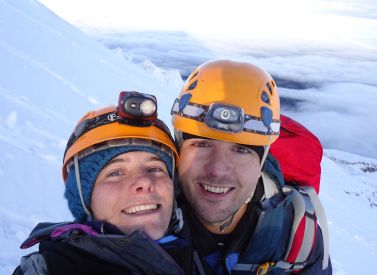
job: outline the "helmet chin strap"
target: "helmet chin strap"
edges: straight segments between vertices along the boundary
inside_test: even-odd
[[[87,219],[90,220],[92,220],[92,216],[90,212],[86,206],[84,202],[84,198],[83,197],[81,181],[79,168],[78,155],[74,155],[74,162],[76,181],[77,185],[81,202],[84,210],[87,215]]]
[[[174,196],[173,201],[173,211],[170,223],[169,224],[168,228],[165,233],[164,236],[168,235],[166,234],[171,234],[172,232],[177,233],[183,228],[184,220],[183,221],[183,216],[181,208],[178,207],[177,201]],[[175,185],[176,183],[174,182],[175,176],[175,160],[174,153],[175,152],[171,151],[172,159],[172,178],[174,186],[175,189]]]
[[[220,232],[222,232],[226,229],[225,228],[231,225],[233,221],[235,215],[238,211],[241,208],[238,208],[235,212],[222,223],[219,227]],[[264,152],[261,161],[261,168],[262,168],[267,158],[270,147],[270,145],[266,145],[264,148]],[[254,194],[254,191],[247,199],[244,204],[248,204],[251,200]]]
[[[176,170],[175,161],[176,161],[175,158],[174,153],[171,149],[171,153],[172,159],[171,157],[172,161],[172,173],[171,177],[173,181],[174,184],[175,174],[175,168]]]
[[[225,220],[226,221],[222,223],[219,227],[219,229],[221,233],[224,232],[225,228],[226,228],[232,224],[233,220],[233,219],[235,215],[239,209],[237,209],[230,217]]]
[[[265,147],[264,145],[264,153],[261,160],[261,168],[263,168],[263,167],[268,155],[270,147],[270,145],[266,145]]]

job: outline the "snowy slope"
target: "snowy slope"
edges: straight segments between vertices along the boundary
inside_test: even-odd
[[[120,90],[136,90],[155,93],[165,109],[160,107],[159,112],[165,120],[169,120],[170,107],[175,91],[144,71],[142,67],[129,63],[59,18],[36,1],[20,0],[16,1],[0,1],[0,155],[0,184],[1,188],[0,199],[0,274],[8,274],[18,262],[21,254],[26,252],[18,250],[19,243],[26,237],[37,221],[48,220],[56,221],[72,219],[63,196],[64,185],[61,179],[61,163],[66,142],[76,122],[85,113],[102,105],[115,104]]]
[[[30,0],[0,0],[0,156],[0,245],[0,274],[9,274],[19,262],[19,258],[32,250],[21,251],[18,247],[38,221],[59,221],[72,219],[63,196],[64,185],[61,179],[61,170],[62,157],[66,142],[77,120],[88,110],[116,102],[119,91],[129,89],[155,93],[159,99],[161,116],[166,122],[170,122],[169,113],[171,104],[176,94],[175,89],[157,79],[171,80],[165,74],[155,77],[159,70],[147,62],[145,68],[153,71],[153,76],[140,66],[128,62],[59,18],[36,1]],[[328,214],[331,238],[330,251],[333,261],[335,274],[373,274],[373,264],[364,260],[377,257],[376,221],[377,215],[377,171],[377,160],[371,159],[334,150],[326,150],[323,160],[323,168],[321,196]]]
[[[325,150],[322,162],[322,171],[320,197],[325,208],[328,220],[330,235],[330,255],[332,259],[334,274],[376,274],[373,259],[377,259],[377,160],[335,150]]]

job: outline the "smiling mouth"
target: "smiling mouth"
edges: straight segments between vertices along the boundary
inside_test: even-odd
[[[138,215],[150,213],[154,212],[160,208],[162,206],[159,204],[147,204],[143,205],[139,205],[130,207],[123,210],[124,213],[130,215]]]
[[[222,187],[209,185],[202,183],[200,183],[200,186],[207,192],[215,194],[225,194],[229,192],[235,188],[233,187]]]

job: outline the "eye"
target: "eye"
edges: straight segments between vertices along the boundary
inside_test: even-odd
[[[147,170],[148,173],[158,173],[162,172],[163,173],[167,173],[167,169],[163,167],[157,166],[153,166],[155,167],[149,167]]]
[[[205,140],[193,140],[191,144],[191,146],[200,147],[210,147],[210,144]]]
[[[160,168],[154,167],[153,168],[149,168],[148,171],[149,172],[159,172],[164,171]]]
[[[238,145],[238,146],[235,147],[234,151],[236,151],[238,153],[242,154],[246,154],[253,153],[251,149],[247,148],[248,147]]]
[[[112,171],[108,173],[107,173],[106,177],[116,177],[120,176],[124,174],[123,172],[119,170],[114,170],[116,171]]]

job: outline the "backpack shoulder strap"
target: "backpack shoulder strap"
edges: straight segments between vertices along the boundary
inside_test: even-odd
[[[316,224],[316,219],[313,207],[312,207],[309,199],[305,198],[305,196],[300,194],[300,192],[294,188],[290,187],[285,187],[284,189],[291,193],[292,199],[292,204],[294,208],[294,216],[291,230],[289,243],[287,249],[284,259],[286,262],[293,263],[305,263],[309,255],[315,240]]]
[[[322,263],[322,270],[326,269],[328,265],[329,253],[329,239],[327,222],[324,210],[313,187],[299,187],[298,189],[291,187],[284,187],[285,190],[289,189],[293,197],[292,202],[294,209],[294,216],[288,248],[283,261],[290,263],[305,263],[311,251],[315,241],[317,225],[317,219],[318,217],[323,234],[323,239],[324,251]]]
[[[324,248],[322,264],[322,268],[324,271],[328,266],[329,252],[329,243],[327,222],[324,210],[313,187],[296,187],[286,186],[281,190],[292,197],[291,201],[294,209],[294,214],[290,236],[287,249],[284,257],[282,260],[275,262],[269,262],[261,264],[257,264],[252,265],[254,270],[257,270],[257,274],[266,274],[269,270],[277,268],[287,271],[298,271],[303,269],[309,256],[315,242],[317,225],[317,218],[318,218],[323,234],[323,244]],[[272,186],[273,180],[264,174],[264,186],[270,189],[266,194],[273,195],[276,191]],[[237,266],[237,270],[245,270],[245,268],[241,268]],[[247,269],[251,270],[249,265]]]
[[[300,194],[304,191],[307,196],[309,196],[311,202],[314,208],[315,213],[319,221],[319,223],[321,227],[323,238],[324,251],[322,264],[322,268],[323,270],[327,268],[328,267],[329,257],[329,234],[327,220],[324,209],[314,188],[307,186],[303,186],[301,187],[300,188]]]

